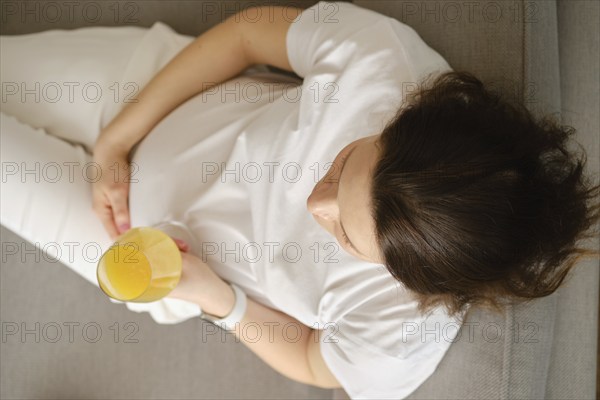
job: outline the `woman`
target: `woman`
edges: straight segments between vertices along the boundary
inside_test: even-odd
[[[407,25],[352,4],[322,2],[306,10],[278,7],[253,9],[266,18],[253,19],[236,14],[192,41],[157,23],[142,38],[138,29],[121,30],[136,42],[130,64],[115,56],[113,69],[122,71],[121,83],[136,79],[142,88],[134,104],[80,103],[96,125],[73,128],[76,115],[68,115],[72,124],[52,129],[65,139],[93,148],[93,162],[108,172],[92,182],[72,181],[67,190],[80,196],[66,210],[78,218],[44,226],[60,226],[59,232],[34,230],[27,209],[14,206],[13,213],[2,211],[2,223],[31,240],[87,239],[105,244],[129,228],[169,220],[183,221],[198,239],[198,243],[179,243],[185,265],[181,282],[168,298],[152,304],[126,304],[131,310],[148,311],[160,323],[174,323],[198,315],[224,318],[234,334],[269,365],[291,379],[325,388],[343,387],[352,398],[404,398],[430,376],[453,341],[469,304],[499,308],[504,300],[542,297],[557,289],[578,255],[590,253],[574,247],[598,218],[597,207],[590,204],[599,191],[582,176],[583,162],[566,150],[566,139],[572,132],[547,121],[534,121],[525,110],[498,98],[468,73],[452,73],[448,64]],[[30,135],[3,134],[2,158],[15,163],[44,158],[33,151]],[[267,64],[296,73],[304,82],[247,70],[254,64]],[[94,263],[83,259],[67,260],[62,260],[93,283]],[[9,101],[3,112],[31,120],[33,105]],[[80,208],[91,186],[96,221]],[[25,129],[16,119],[2,115],[7,131]],[[22,193],[25,205],[29,198],[22,181],[2,184]],[[56,115],[31,124],[51,128]],[[57,193],[38,187],[56,206]],[[126,44],[112,38],[119,53],[127,54]],[[64,149],[64,159],[76,159],[71,148]],[[20,83],[17,67],[7,73]],[[120,177],[132,175],[131,184]]]

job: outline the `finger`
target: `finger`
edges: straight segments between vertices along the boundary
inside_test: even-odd
[[[102,206],[99,208],[94,208],[94,210],[97,214],[109,236],[114,240],[119,234],[119,233],[114,223],[113,215],[112,214],[112,210],[107,206]]]
[[[127,204],[127,194],[128,194],[126,190],[122,190],[112,193],[110,200],[111,200],[112,215],[114,220],[114,224],[119,233],[122,233],[130,229],[130,221],[129,212]]]
[[[177,245],[180,250],[184,252],[187,252],[189,249],[189,245],[184,241],[180,239],[176,238],[172,238]]]

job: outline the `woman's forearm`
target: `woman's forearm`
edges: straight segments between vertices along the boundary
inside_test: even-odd
[[[265,306],[247,297],[247,306],[245,314],[233,333],[253,352],[274,369],[290,379],[322,388],[312,367],[309,351],[309,344],[312,340],[317,344],[318,336],[314,333],[321,332],[305,325],[289,315]],[[214,316],[221,318],[230,313],[234,307],[235,299],[235,294],[230,284],[222,279],[211,267],[194,254],[182,252],[183,267],[180,282],[168,296],[198,304],[203,311]],[[221,328],[213,326],[214,334]]]
[[[205,32],[187,46],[150,80],[137,97],[137,102],[128,103],[114,119],[103,129],[96,142],[96,146],[105,144],[128,152],[151,131],[154,126],[179,105],[206,89],[236,76],[251,65],[245,56],[239,25],[232,16]]]
[[[259,357],[274,369],[283,375],[293,380],[306,384],[315,385],[316,380],[311,371],[308,356],[308,341],[311,336],[312,329],[301,323],[297,320],[284,313],[265,306],[248,298],[247,303],[247,311],[239,325],[235,329],[234,334],[251,350]],[[256,332],[261,334],[256,340]]]
[[[234,331],[235,336],[260,358],[274,369],[283,375],[293,380],[303,383],[317,386],[317,380],[311,369],[308,354],[308,342],[315,339],[311,334],[313,329],[303,324],[294,318],[284,313],[265,306],[247,297],[247,307],[245,315]],[[210,292],[204,291],[196,301],[205,312],[219,316],[227,315],[232,309],[235,298],[230,285],[222,281],[222,284],[213,286]]]

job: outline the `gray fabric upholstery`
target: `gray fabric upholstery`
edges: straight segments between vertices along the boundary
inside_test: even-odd
[[[521,95],[519,89],[522,82],[524,53],[522,48],[523,36],[523,24],[513,22],[513,8],[522,2],[509,3],[490,1],[478,1],[472,10],[464,6],[457,7],[449,6],[443,1],[398,1],[376,0],[357,0],[353,3],[393,17],[413,27],[428,45],[440,53],[455,70],[466,70],[473,73],[487,84],[496,87],[514,98]],[[485,16],[481,11],[485,8],[491,9],[488,4],[501,6],[501,18],[492,23],[487,21],[494,18],[491,11]]]
[[[80,340],[73,343],[22,343],[9,340],[1,345],[0,398],[348,398],[342,390],[321,390],[293,382],[273,371],[238,342],[211,337],[204,343],[199,336],[204,322],[197,319],[173,326],[156,325],[148,315],[132,313],[124,307],[106,302],[102,294],[58,263],[2,261],[0,286],[2,321],[46,322],[98,322],[108,335],[108,327],[117,321],[123,334],[123,324],[130,321],[138,326],[139,343],[114,343],[111,338],[93,344]],[[588,170],[597,176],[600,169],[599,72],[599,3],[595,1],[557,1],[472,2],[472,10],[463,2],[421,1],[362,0],[353,3],[389,15],[415,28],[427,43],[445,57],[454,69],[471,71],[489,86],[496,87],[509,97],[523,101],[537,116],[559,112],[563,122],[578,129],[576,137],[588,153]],[[416,399],[466,398],[470,399],[565,398],[590,399],[594,397],[597,347],[599,260],[580,262],[563,287],[551,296],[507,309],[501,316],[475,310],[468,314],[467,323],[434,374],[409,397]],[[220,15],[202,13],[217,1],[137,1],[136,23],[126,22],[123,13],[116,23],[106,7],[98,25],[150,25],[159,19],[183,34],[197,35],[219,22]],[[0,34],[20,34],[58,28],[70,29],[93,25],[76,13],[74,21],[27,23],[4,15]],[[2,227],[2,242],[22,240]],[[223,1],[233,7],[257,3]],[[294,1],[294,5],[309,6],[316,1]],[[125,1],[120,1],[121,12],[131,11]],[[588,247],[600,246],[599,240],[588,242]],[[32,8],[44,2],[27,1]],[[134,362],[140,369],[130,370]],[[81,1],[81,6],[94,1]]]
[[[60,264],[33,250],[33,246],[2,226],[1,234],[3,243],[24,244],[29,252],[26,256],[7,257],[1,268],[0,312],[6,333],[15,322],[20,328],[38,332],[38,344],[34,334],[28,334],[23,340],[20,334],[6,336],[6,340],[1,346],[0,399],[233,399],[237,398],[260,399],[318,399],[331,398],[331,392],[295,382],[282,376],[264,363],[231,335],[209,334],[207,323],[199,319],[192,319],[176,325],[161,325],[154,322],[147,313],[140,314],[130,311],[123,305],[110,303],[101,291]],[[73,324],[72,342],[69,342],[69,322]],[[56,340],[56,329],[53,324],[60,326],[61,337]],[[102,329],[97,337],[96,327]]]
[[[600,120],[598,112],[600,104],[600,58],[598,52],[600,45],[600,4],[596,1],[579,2],[575,5],[568,1],[558,1],[558,29],[560,64],[560,86],[562,117],[563,123],[573,126],[578,130],[577,139],[588,152],[590,172],[595,170],[595,178],[597,184],[600,167]],[[555,319],[555,332],[546,387],[547,398],[598,398],[599,388],[594,386],[594,381],[598,384],[597,366],[598,326],[598,301],[599,263],[590,261],[580,265],[578,272],[560,292],[558,298]]]

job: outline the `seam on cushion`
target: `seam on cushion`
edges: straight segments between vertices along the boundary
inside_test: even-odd
[[[508,335],[504,335],[504,345],[502,365],[502,380],[500,390],[499,399],[505,400],[509,398],[508,394],[508,390],[510,377],[510,361],[512,353],[511,342]],[[514,312],[513,305],[509,304],[506,308],[505,313],[505,329],[509,329],[513,327],[514,321]]]
[[[521,49],[522,53],[521,74],[522,83],[521,90],[521,102],[525,104],[526,87],[529,77],[527,73],[527,64],[528,60],[527,53],[528,49],[526,37],[528,33],[525,21],[525,9],[524,0],[521,0],[519,4],[521,19]],[[510,340],[507,339],[508,334],[504,336],[504,347],[502,365],[502,380],[500,390],[500,399],[505,400],[509,399],[508,392],[510,373],[511,346]],[[505,314],[505,328],[508,329],[513,326],[514,320],[514,314],[513,305],[511,304],[507,306]]]
[[[541,390],[541,397],[546,399],[547,386],[551,362],[552,363],[555,344],[555,340],[557,325],[556,321],[557,315],[557,306],[560,293],[554,293],[551,299],[552,305],[551,323],[552,325],[549,335],[548,349],[549,353],[546,358],[543,384]],[[556,48],[556,60],[558,72],[558,99],[551,99],[553,100],[551,104],[558,102],[558,116],[562,121],[562,94],[560,76],[560,44],[558,20],[558,5],[556,0],[553,0],[551,4],[547,7],[552,7],[554,10],[555,26],[554,37]]]
[[[522,18],[523,74],[523,87],[522,98],[525,105],[526,85],[531,80],[530,71],[532,63],[527,56],[531,48],[531,44],[533,41],[533,25],[529,25],[525,20],[525,9],[524,2],[522,2]],[[556,61],[560,67],[560,50],[558,34],[558,8],[555,0],[543,4],[547,7],[539,5],[543,2],[537,0],[530,2],[536,6],[538,11],[545,12],[547,18],[552,17],[550,13],[554,8],[555,26],[556,30],[552,38],[556,41],[558,59]],[[551,321],[548,330],[548,346],[544,347],[542,342],[540,347],[552,352],[554,348],[554,340],[556,327],[557,293],[545,300],[551,302]],[[548,354],[545,360],[545,364],[538,367],[544,369],[543,374],[544,382],[542,385],[540,397],[545,398],[552,354]],[[502,374],[505,386],[502,394],[508,397],[510,385],[508,383],[511,371],[506,369],[507,379],[504,380],[504,373]],[[562,108],[561,90],[559,81],[558,92],[558,107],[559,113]],[[505,358],[503,365],[510,369],[511,360]],[[505,342],[505,354],[511,355],[510,349],[507,353],[510,341]],[[554,105],[556,99],[547,98],[547,105]],[[511,318],[514,318],[514,309],[511,304]],[[537,391],[537,386],[532,385],[529,390]],[[560,70],[558,77],[560,80]]]
[[[527,32],[524,13],[525,11],[524,0],[521,0],[518,5],[520,10],[521,20],[521,49],[522,53],[521,72],[521,78],[522,82],[521,89],[521,102],[525,102],[526,91],[525,87],[528,79],[527,70],[527,52],[528,48],[526,38]],[[506,400],[509,398],[508,393],[510,374],[510,361],[512,353],[511,342],[508,338],[508,335],[504,335],[504,346],[503,353],[501,381],[499,399]],[[505,329],[510,329],[514,323],[514,310],[512,304],[508,304],[505,309]]]
[[[522,103],[527,106],[527,98],[528,94],[527,85],[532,82],[530,73],[531,67],[538,60],[535,58],[531,58],[535,61],[530,61],[528,56],[534,34],[532,28],[534,20],[527,21],[526,9],[525,4],[530,4],[536,7],[532,11],[538,11],[540,15],[548,18],[552,16],[550,13],[554,9],[555,25],[555,30],[550,40],[556,43],[557,66],[558,72],[558,79],[560,79],[560,50],[558,34],[558,9],[556,0],[547,0],[543,1],[537,0],[533,0],[526,2],[522,0],[521,5],[522,31],[522,47],[523,51],[522,72],[523,81],[522,94]],[[558,94],[558,98],[542,98],[537,101],[540,105],[536,109],[536,113],[546,109],[555,105],[557,109],[553,109],[552,114],[558,113],[558,117],[562,120],[562,98],[560,80],[557,87]],[[540,55],[535,54],[536,57]]]
[[[527,82],[529,77],[527,74],[527,48],[528,50],[526,39],[527,32],[524,13],[525,11],[524,1],[523,0],[520,2],[521,16],[521,22],[522,26],[521,28],[522,38],[521,42],[522,56],[522,62],[521,79],[523,80],[521,90],[522,88],[521,98],[524,103],[525,101],[526,91],[525,86]]]
[[[558,73],[558,82],[557,86],[558,96],[556,100],[557,104],[557,109],[553,112],[558,112],[558,117],[562,122],[562,95],[560,65],[560,46],[559,29],[558,22],[559,24],[558,15],[558,0],[553,0],[554,9],[555,25],[555,35],[553,38],[556,42],[556,66]]]
[[[553,304],[552,309],[552,328],[550,329],[548,349],[550,353],[546,359],[544,378],[544,383],[542,386],[542,390],[541,397],[546,399],[546,393],[551,361],[552,361],[555,341],[554,340],[557,323],[556,325],[556,321],[557,309],[558,295],[561,293],[554,293],[552,300],[551,300]]]

